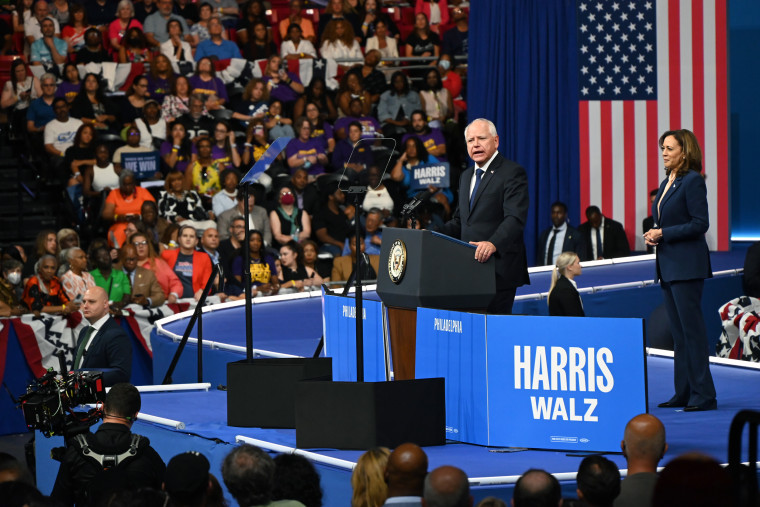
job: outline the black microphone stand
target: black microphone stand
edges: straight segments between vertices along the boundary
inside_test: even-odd
[[[363,325],[363,305],[362,282],[362,270],[363,256],[361,250],[361,228],[360,219],[362,212],[362,207],[363,197],[367,191],[367,186],[351,186],[346,192],[349,196],[354,196],[354,200],[355,212],[354,216],[355,228],[356,262],[354,282],[355,282],[356,336],[356,360],[357,382],[364,382]]]

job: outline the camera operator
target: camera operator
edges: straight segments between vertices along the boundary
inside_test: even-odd
[[[161,488],[166,467],[159,455],[150,445],[148,438],[131,433],[131,427],[140,409],[141,403],[140,393],[132,384],[120,383],[112,387],[106,397],[103,412],[103,421],[95,433],[81,434],[70,439],[57,476],[51,497],[66,506],[94,506],[105,504],[115,492],[125,489],[135,490],[141,487]]]
[[[82,312],[90,325],[80,332],[74,363],[74,370],[94,370],[103,371],[103,382],[106,387],[111,386],[119,382],[128,382],[131,375],[132,353],[132,346],[129,338],[126,333],[116,321],[110,317],[108,295],[102,287],[92,287],[85,292],[82,305]]]

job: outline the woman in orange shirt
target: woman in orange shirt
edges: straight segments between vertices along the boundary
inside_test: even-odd
[[[125,230],[127,223],[140,218],[142,204],[147,201],[156,201],[147,189],[137,186],[134,172],[124,169],[119,176],[119,188],[112,190],[106,199],[102,213],[102,217],[105,221],[113,222],[108,233],[109,244],[113,247],[118,248],[123,245],[126,238]]]

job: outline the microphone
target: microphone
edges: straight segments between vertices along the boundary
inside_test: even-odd
[[[433,194],[432,190],[427,189],[419,192],[415,195],[409,203],[404,205],[402,209],[402,221],[405,222],[408,217],[412,215],[421,204],[430,198]]]

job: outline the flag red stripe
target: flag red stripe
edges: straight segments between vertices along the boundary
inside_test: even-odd
[[[656,145],[659,138],[658,125],[658,113],[656,101],[647,101],[646,111],[647,109],[647,137],[646,141],[647,153],[647,175],[648,191],[658,188],[660,180],[660,158],[659,147]],[[652,209],[648,209],[647,217]]]
[[[681,70],[680,53],[680,17],[678,1],[670,1],[668,7],[668,41],[669,89],[669,97],[670,117],[668,118],[667,125],[669,129],[677,129],[681,128],[681,104],[680,100],[681,92],[681,83],[680,74]],[[658,48],[658,51],[665,50],[665,48]]]
[[[127,315],[122,317],[126,322],[129,327],[132,331],[137,339],[148,354],[151,358],[153,357],[152,350],[148,345],[139,324],[136,319],[133,315]]]
[[[625,132],[624,141],[624,167],[625,201],[624,228],[627,236],[629,245],[635,246],[635,235],[638,228],[636,222],[636,206],[639,196],[636,195],[637,190],[636,181],[637,176],[636,171],[636,127],[634,105],[634,101],[624,101],[623,106],[624,128]]]
[[[9,336],[9,327],[10,321],[6,320],[2,326],[2,329],[0,329],[0,380],[4,379],[4,372],[7,355],[7,348]]]
[[[729,228],[728,203],[728,166],[727,87],[727,23],[726,2],[719,0],[716,3],[715,17],[716,39],[716,82],[717,108],[717,157],[718,163],[717,180],[718,232],[717,237],[719,250],[728,250],[730,233]]]
[[[580,158],[580,216],[583,217],[583,212],[590,204],[590,184],[589,169],[590,165],[589,142],[589,114],[587,101],[579,101],[579,118]]]
[[[17,336],[28,365],[32,372],[37,377],[41,376],[47,371],[42,364],[42,358],[37,339],[32,329],[29,325],[22,323],[20,319],[11,319]]]
[[[601,136],[600,144],[601,156],[601,180],[602,198],[601,207],[602,214],[606,214],[611,217],[613,215],[612,210],[614,200],[613,191],[613,183],[614,173],[612,143],[612,122],[611,101],[600,101],[600,114]]]

